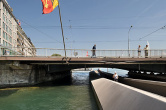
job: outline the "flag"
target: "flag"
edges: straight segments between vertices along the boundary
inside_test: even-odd
[[[53,6],[53,10],[57,7],[59,3],[58,0],[52,0]]]
[[[58,0],[41,0],[43,5],[43,14],[47,14],[52,12],[58,5],[58,3],[59,5]]]

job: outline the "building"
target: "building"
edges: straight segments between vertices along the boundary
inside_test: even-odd
[[[17,53],[18,51],[21,55],[28,56],[35,56],[36,55],[36,51],[35,47],[31,41],[31,39],[27,37],[27,36],[23,30],[20,25],[17,25]]]
[[[31,56],[35,56],[36,54],[36,50],[33,44],[30,39],[30,37],[29,39],[20,25],[18,20],[15,17],[12,12],[13,12],[13,10],[9,5],[6,0],[0,0],[0,43],[1,49],[0,54],[3,55],[16,55]]]

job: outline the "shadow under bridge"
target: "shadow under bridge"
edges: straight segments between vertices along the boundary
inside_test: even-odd
[[[120,69],[138,71],[155,72],[162,73],[166,73],[166,58],[78,58],[73,57],[67,59],[67,60],[63,58],[47,58],[44,60],[41,59],[41,61],[24,61],[21,63],[28,63],[32,65],[46,65],[48,69],[48,72],[51,73],[63,71],[75,69],[82,68],[91,68],[95,67],[112,68],[116,68]]]

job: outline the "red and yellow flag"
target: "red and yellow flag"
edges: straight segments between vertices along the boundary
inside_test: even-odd
[[[57,7],[59,3],[58,4],[58,0],[41,0],[43,4],[43,14],[47,14],[51,12]]]

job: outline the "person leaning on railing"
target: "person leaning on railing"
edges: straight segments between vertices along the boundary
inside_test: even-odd
[[[141,47],[140,49],[141,46],[139,44],[138,49],[138,59],[141,55]]]
[[[145,53],[145,58],[148,58],[148,45],[146,45],[145,49],[144,47]]]

